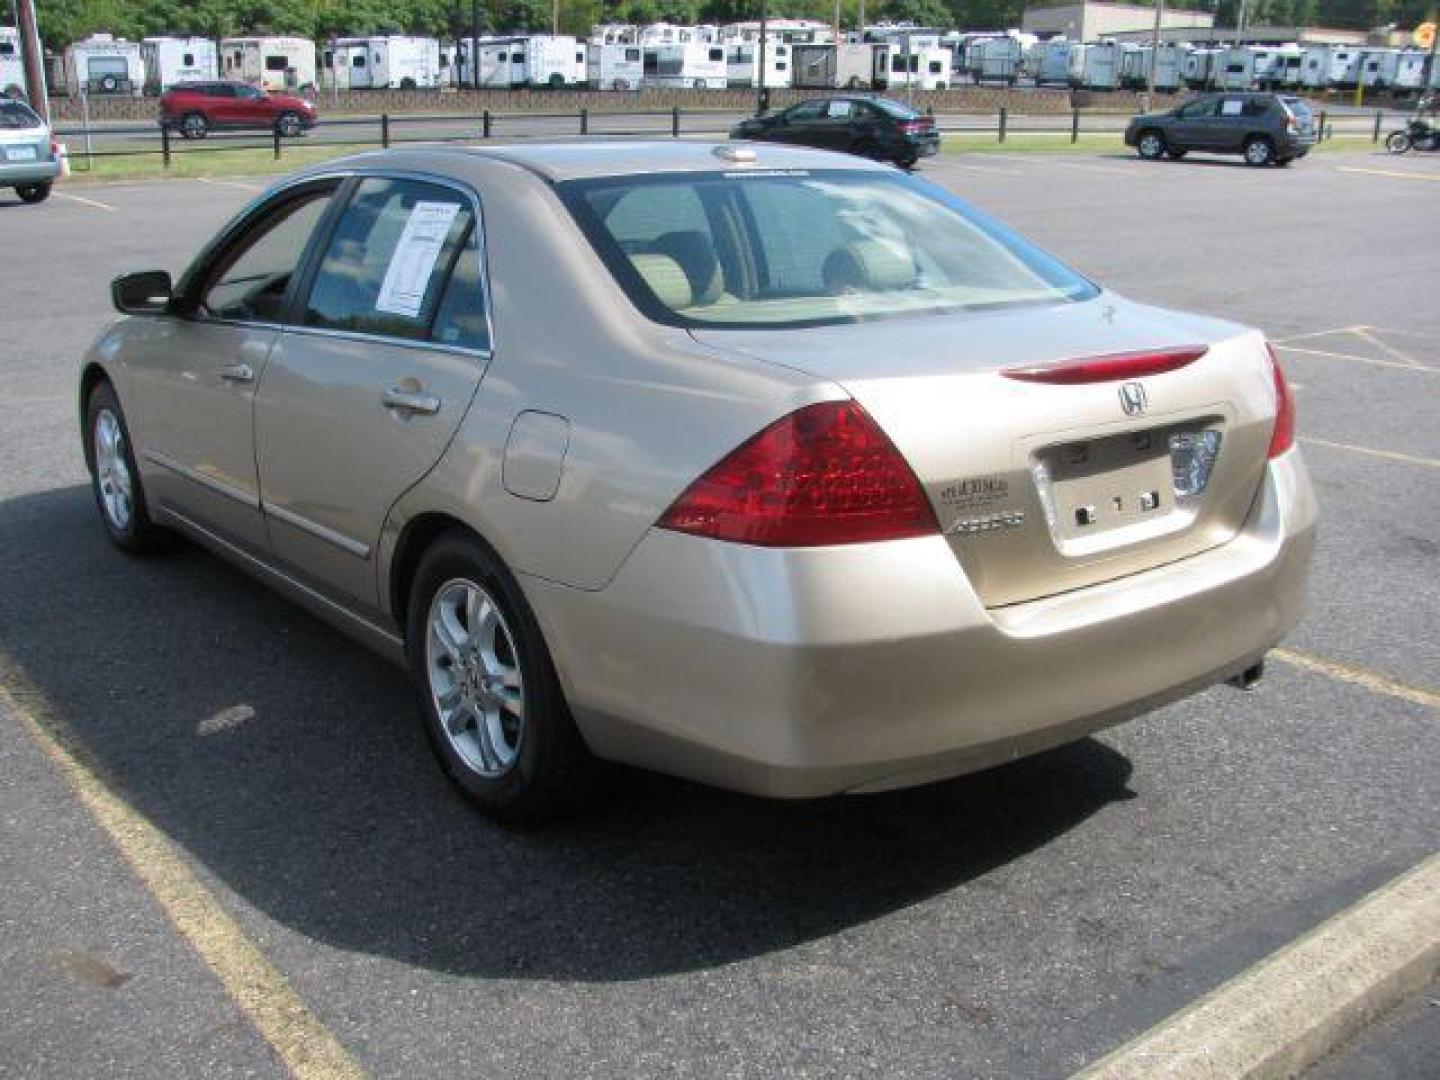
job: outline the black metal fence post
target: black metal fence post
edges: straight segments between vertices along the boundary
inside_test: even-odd
[[[281,132],[278,124],[272,127],[273,153],[274,160],[279,161],[282,155],[281,144]]]
[[[672,137],[678,139],[680,135],[680,121],[681,113],[679,105],[672,107],[672,122],[671,126],[672,130]]]
[[[167,170],[171,167],[171,134],[168,126],[161,126],[162,158],[163,168]]]
[[[1317,142],[1324,141],[1326,137],[1327,117],[1327,113],[1323,110],[1319,113],[1318,120]]]
[[[388,113],[381,113],[381,136],[382,148],[388,149],[390,145],[390,119]]]
[[[492,128],[492,119],[490,110],[484,109],[482,115],[482,138],[487,140],[491,138]]]
[[[1008,111],[1007,107],[1002,105],[999,110],[998,141],[1001,143],[1005,142],[1007,132],[1008,120]]]
[[[1072,144],[1078,143],[1079,128],[1080,122],[1080,114],[1078,108],[1073,108],[1072,113],[1071,138]]]
[[[1372,143],[1379,143],[1383,121],[1383,110],[1376,110],[1375,119],[1372,137]]]
[[[582,106],[580,110],[580,134],[583,136],[589,134],[589,112],[588,107]]]

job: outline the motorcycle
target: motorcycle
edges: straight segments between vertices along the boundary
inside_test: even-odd
[[[1412,148],[1421,151],[1431,151],[1440,150],[1440,128],[1431,116],[1427,116],[1428,109],[1422,108],[1408,121],[1405,129],[1392,132],[1387,136],[1386,147],[1389,152],[1396,154],[1406,153]]]

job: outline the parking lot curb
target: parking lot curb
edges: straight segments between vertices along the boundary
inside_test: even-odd
[[[1430,983],[1440,971],[1440,856],[1440,852],[1078,1074],[1074,1080],[1127,1080],[1145,1077],[1224,1078],[1293,1076],[1347,1040],[1370,1021]]]

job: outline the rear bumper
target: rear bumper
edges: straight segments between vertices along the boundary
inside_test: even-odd
[[[59,175],[61,166],[57,158],[49,158],[32,162],[10,163],[0,162],[0,187],[10,187],[51,181]]]
[[[607,588],[591,594],[533,578],[523,582],[549,642],[576,719],[592,749],[600,756],[758,794],[799,797],[904,786],[967,772],[1059,744],[1203,688],[1249,667],[1293,627],[1302,613],[1316,517],[1314,497],[1300,456],[1295,450],[1271,463],[1246,527],[1230,544],[1180,562],[1051,598],[988,611],[980,604],[945,542],[939,537],[852,547],[781,551],[706,541],[653,529]]]

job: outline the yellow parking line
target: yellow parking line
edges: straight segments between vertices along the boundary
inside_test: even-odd
[[[1440,711],[1440,692],[1402,683],[1378,672],[1287,648],[1275,648],[1268,655],[1288,664],[1362,687],[1375,693],[1399,699]]]
[[[1425,366],[1416,360],[1376,337],[1369,326],[1355,329],[1354,335],[1380,349],[1393,359],[1406,365],[1419,368]]]
[[[1339,166],[1336,171],[1346,173],[1375,175],[1401,179],[1440,182],[1440,174],[1419,173],[1357,167]]]
[[[116,208],[106,203],[60,191],[52,191],[53,196],[112,213]]]
[[[294,1076],[308,1080],[345,1080],[366,1075],[337,1039],[311,1011],[189,867],[160,829],[116,794],[85,759],[64,721],[13,660],[0,652],[0,705],[11,713],[54,764],[174,926],[215,975],[226,991]]]
[[[1408,363],[1344,353],[1307,348],[1276,342],[1271,342],[1276,348],[1288,352],[1309,356],[1349,361],[1385,368],[1433,373],[1439,370],[1412,362]]]
[[[1423,467],[1440,468],[1440,460],[1349,444],[1340,443],[1306,436],[1299,440],[1305,444],[1353,452],[1375,457]]]

